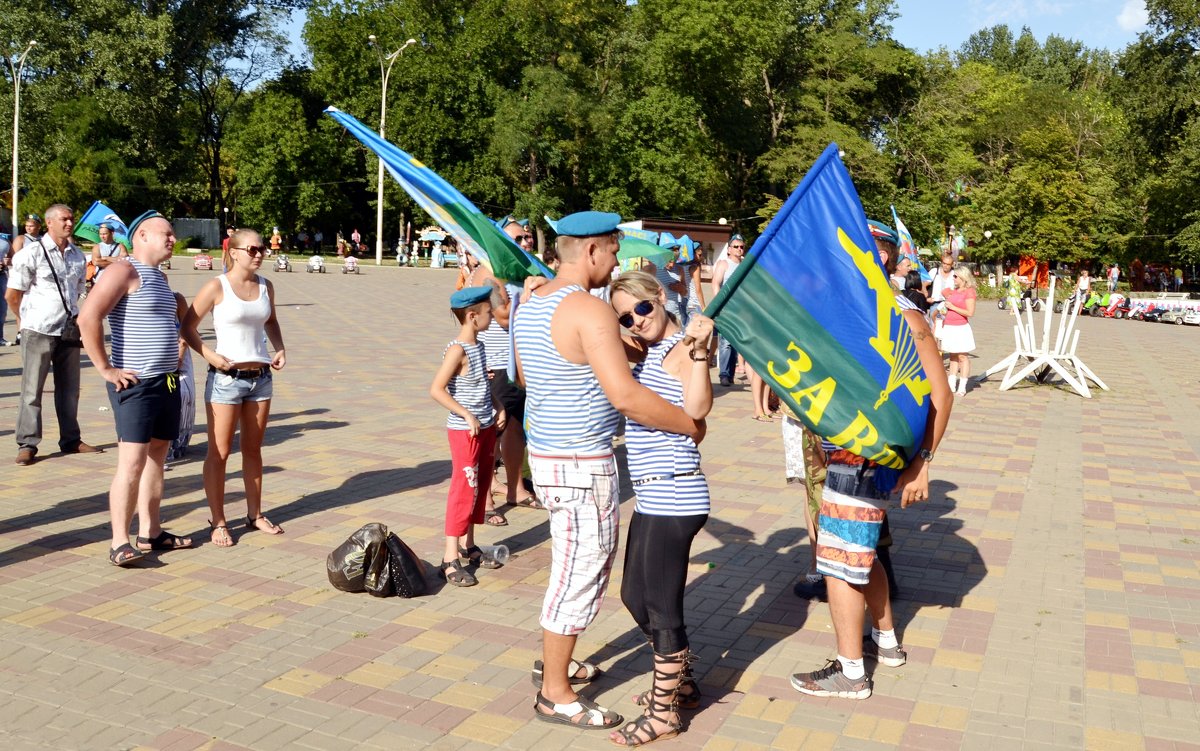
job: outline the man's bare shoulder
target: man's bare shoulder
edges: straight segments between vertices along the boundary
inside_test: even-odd
[[[563,321],[572,325],[582,325],[588,323],[605,321],[609,318],[614,318],[615,314],[610,305],[603,300],[585,291],[574,291],[563,298],[555,315],[556,323],[561,315]]]

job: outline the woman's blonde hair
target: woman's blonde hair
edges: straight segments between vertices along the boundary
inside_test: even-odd
[[[973,289],[976,288],[976,282],[972,273],[968,268],[961,266],[954,270],[954,274],[962,281],[964,287]]]
[[[645,300],[661,302],[660,295],[664,294],[663,288],[654,275],[644,271],[636,270],[630,270],[622,273],[610,286],[610,297],[617,292],[623,292],[640,301]],[[669,320],[676,324],[680,322],[674,313],[663,309]]]
[[[658,300],[662,287],[654,275],[644,271],[637,270],[625,271],[615,280],[611,284],[611,293],[623,292],[639,300]]]

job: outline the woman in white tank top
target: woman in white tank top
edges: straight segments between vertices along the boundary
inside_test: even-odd
[[[273,284],[258,274],[264,255],[264,244],[259,234],[251,230],[237,230],[230,239],[231,265],[228,272],[205,284],[193,302],[184,325],[184,334],[190,346],[201,354],[209,365],[205,394],[208,431],[208,451],[204,468],[204,486],[211,513],[212,543],[225,548],[234,544],[226,520],[224,506],[226,467],[235,433],[239,428],[247,509],[245,531],[259,530],[274,535],[284,531],[262,514],[262,462],[261,449],[273,392],[272,371],[283,369],[286,359],[281,331],[275,312]],[[216,341],[215,349],[202,342],[197,325],[211,311]],[[275,350],[273,358],[266,349],[267,339]]]

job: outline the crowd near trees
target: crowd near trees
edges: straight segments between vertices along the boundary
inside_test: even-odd
[[[1197,261],[1200,250],[1200,6],[1189,0],[1148,0],[1149,28],[1126,50],[1094,50],[1068,39],[997,26],[972,33],[958,49],[919,54],[890,37],[897,4],[882,0],[262,0],[7,0],[0,35],[11,62],[32,38],[40,42],[27,61],[21,101],[21,175],[28,207],[62,200],[84,208],[95,197],[131,216],[152,205],[182,215],[221,217],[229,207],[240,224],[283,228],[373,226],[375,161],[321,111],[331,104],[378,126],[381,57],[416,37],[391,70],[387,137],[440,172],[488,213],[539,216],[593,207],[623,214],[713,220],[724,216],[753,235],[830,141],[838,142],[869,214],[883,217],[893,203],[921,244],[935,245],[952,223],[964,229],[978,260],[1027,254],[1060,261]],[[284,19],[298,8],[309,12],[302,34],[312,64],[288,59]],[[417,211],[395,184],[385,196],[390,228]],[[12,113],[11,68],[0,96],[0,112]],[[0,116],[0,144],[12,135]]]

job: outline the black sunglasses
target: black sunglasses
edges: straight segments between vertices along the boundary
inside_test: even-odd
[[[633,315],[635,314],[640,317],[647,317],[654,309],[655,301],[648,300],[644,300],[637,303],[631,313],[624,314],[617,319],[620,325],[630,330],[634,323]]]
[[[249,246],[245,247],[234,248],[234,249],[243,250],[251,254],[256,255],[262,255],[265,250],[265,246]]]

